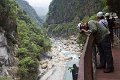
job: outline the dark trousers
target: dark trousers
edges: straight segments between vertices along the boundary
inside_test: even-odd
[[[114,39],[113,30],[112,28],[110,31],[110,37],[112,45],[113,45],[114,41],[113,37]]]
[[[111,68],[115,68],[113,66],[113,59],[111,47],[110,35],[106,35],[104,39],[97,45],[98,47],[100,58],[100,63],[101,65],[106,67],[107,69]]]
[[[95,65],[96,67],[97,65],[97,48],[95,44],[93,47],[93,61]]]

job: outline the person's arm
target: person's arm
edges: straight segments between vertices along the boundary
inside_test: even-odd
[[[82,29],[81,31],[85,33],[87,35],[88,35],[93,31],[89,30]]]

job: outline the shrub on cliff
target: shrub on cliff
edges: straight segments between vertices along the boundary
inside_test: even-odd
[[[11,37],[15,38],[16,42],[18,45],[18,54],[11,56],[17,56],[19,58],[19,62],[18,63],[20,79],[23,80],[35,80],[38,74],[37,75],[37,70],[39,65],[38,62],[40,59],[40,54],[43,53],[47,52],[51,48],[51,44],[49,38],[48,38],[46,33],[43,28],[38,25],[37,24],[37,23],[28,16],[25,11],[21,10],[19,6],[16,4],[16,0],[0,0],[0,25],[5,31],[7,39],[9,44],[13,43],[12,47],[15,46],[13,42],[11,42]],[[9,33],[13,34],[11,36],[10,38],[8,35],[11,35]],[[15,27],[15,31],[13,31],[13,27]],[[16,33],[15,37],[14,35],[14,33]],[[11,73],[10,75],[12,75]],[[5,79],[4,77],[3,79]]]

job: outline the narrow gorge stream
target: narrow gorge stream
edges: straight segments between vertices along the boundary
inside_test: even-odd
[[[51,52],[49,53],[52,55],[52,59],[47,62],[48,64],[46,65],[50,66],[53,65],[51,66],[53,67],[49,68],[48,69],[46,72],[39,80],[72,80],[72,74],[69,69],[69,67],[72,67],[74,63],[75,64],[78,66],[79,61],[79,57],[81,53],[80,52],[81,49],[80,48],[76,41],[77,41],[75,37],[71,36],[73,37],[70,37],[70,39],[57,39],[53,38],[51,39],[53,43]]]

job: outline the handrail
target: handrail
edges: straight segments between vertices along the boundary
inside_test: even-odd
[[[80,61],[78,75],[78,79],[76,80],[93,80],[93,69],[92,56],[93,49],[94,43],[94,38],[92,34],[90,34],[87,38],[84,48],[83,53],[81,56]]]

